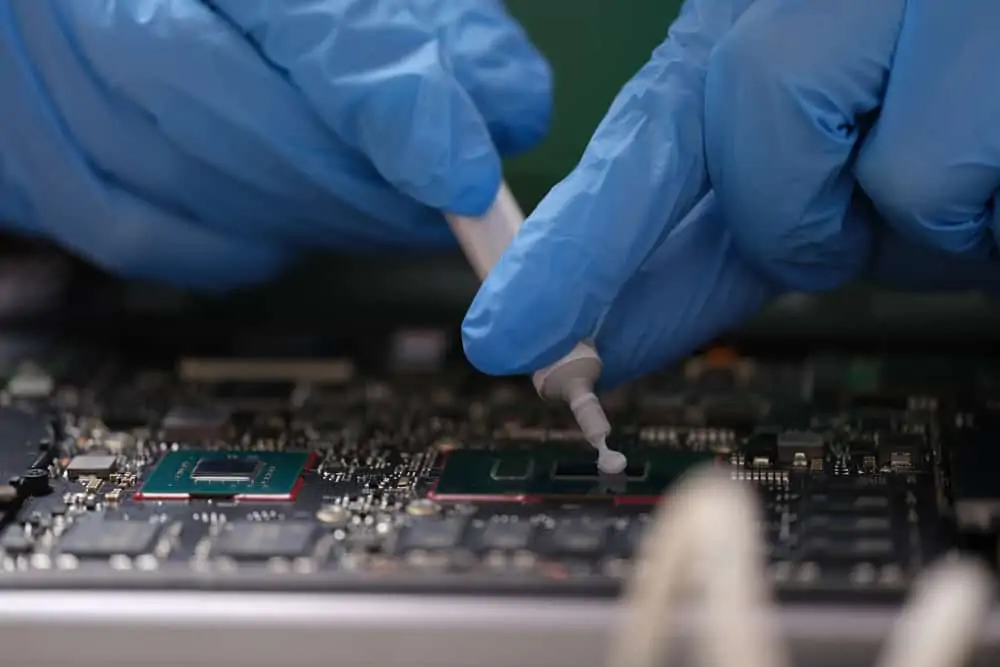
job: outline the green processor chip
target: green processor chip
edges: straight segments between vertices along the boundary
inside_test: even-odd
[[[517,502],[570,501],[606,500],[617,504],[655,504],[667,488],[692,467],[715,460],[712,453],[640,447],[622,448],[630,463],[621,475],[609,475],[598,472],[596,458],[585,445],[542,444],[533,446],[490,449],[459,449],[449,453],[439,480],[429,497],[441,501],[468,502]]]
[[[164,455],[134,498],[141,500],[184,500],[198,498],[226,498],[249,501],[272,500],[294,500],[302,484],[302,473],[312,465],[312,454],[308,452],[295,452],[199,451],[172,451]]]

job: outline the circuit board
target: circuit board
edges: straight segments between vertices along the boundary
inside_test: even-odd
[[[66,361],[78,351],[51,352],[18,360],[5,373],[0,416],[3,530],[0,534],[0,587],[161,587],[206,589],[506,591],[613,595],[627,575],[651,509],[678,478],[695,466],[712,465],[728,472],[734,483],[752,485],[762,503],[773,585],[783,598],[882,600],[902,595],[926,563],[958,549],[973,550],[994,561],[1000,514],[999,408],[990,397],[1000,376],[983,360],[875,359],[833,356],[781,362],[742,357],[729,350],[712,350],[671,370],[601,397],[615,429],[611,444],[630,455],[623,475],[601,475],[565,407],[542,404],[526,379],[486,379],[459,362],[436,360],[371,371],[339,358],[179,357],[164,367],[89,354],[86,369]]]

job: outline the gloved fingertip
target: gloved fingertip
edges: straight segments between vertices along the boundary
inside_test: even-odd
[[[503,121],[495,121],[488,123],[488,128],[499,153],[504,157],[513,157],[534,149],[547,137],[551,126],[552,109],[550,108],[538,109],[526,112],[514,123]]]
[[[461,328],[461,336],[464,354],[469,362],[479,371],[488,375],[502,375],[510,371],[508,365],[500,362],[504,355],[496,356],[490,344],[488,328],[482,320],[481,313],[469,311],[463,322]]]
[[[519,356],[510,352],[503,336],[495,335],[494,320],[494,309],[490,304],[496,297],[483,294],[482,288],[473,301],[463,321],[461,330],[463,349],[467,359],[477,370],[488,375],[505,375],[515,373],[520,369]]]
[[[537,262],[525,263],[522,256],[523,237],[519,236],[484,282],[469,308],[462,325],[463,348],[469,361],[480,371],[492,375],[506,375],[530,373],[553,363],[570,351],[573,346],[588,335],[577,317],[566,317],[566,310],[559,296],[565,293],[558,280],[528,269]],[[530,299],[524,298],[526,288],[531,290]]]
[[[536,347],[520,345],[517,340],[500,332],[498,327],[494,326],[489,308],[474,302],[464,320],[461,328],[463,349],[467,359],[477,370],[487,375],[500,376],[530,373],[555,362],[570,350],[572,343],[540,350]]]
[[[465,216],[476,217],[485,214],[491,206],[499,189],[502,178],[502,166],[498,155],[491,150],[471,160],[457,162],[453,166],[450,175],[446,177],[446,186],[449,190],[447,211]]]
[[[494,142],[501,155],[509,157],[534,149],[546,138],[551,128],[554,109],[552,78],[548,64],[543,60],[530,66],[523,66],[521,75],[504,90],[493,90],[488,94],[484,91],[472,91],[472,96],[483,113]]]

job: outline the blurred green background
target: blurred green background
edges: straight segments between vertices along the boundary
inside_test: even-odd
[[[574,0],[570,3],[539,0],[507,0],[507,7],[522,24],[551,63],[555,74],[556,113],[551,135],[543,146],[530,154],[508,162],[507,177],[515,193],[527,208],[534,206],[554,184],[570,171],[578,160],[589,138],[620,88],[648,58],[652,50],[663,40],[680,4],[680,0]]]

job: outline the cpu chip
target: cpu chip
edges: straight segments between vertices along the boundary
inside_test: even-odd
[[[229,498],[239,500],[294,500],[302,483],[302,474],[312,464],[312,455],[307,452],[188,451],[184,450],[166,453],[135,496],[139,500],[186,500],[194,498]]]
[[[307,555],[314,543],[317,532],[317,525],[304,521],[282,522],[262,522],[240,521],[226,525],[214,542],[211,551],[212,555],[231,558],[238,560],[265,560],[271,558],[293,558]]]
[[[122,555],[133,557],[148,553],[154,549],[161,530],[160,525],[139,521],[85,519],[75,524],[60,540],[58,546],[61,552],[84,558],[98,558]]]
[[[427,496],[438,502],[497,502],[528,503],[548,501],[607,501],[613,504],[633,504],[654,505],[673,482],[692,467],[713,461],[716,456],[710,452],[673,451],[656,447],[631,446],[627,443],[610,443],[628,456],[628,467],[621,475],[607,475],[600,472],[588,446],[582,443],[534,443],[522,447],[514,445],[493,449],[459,449],[448,453],[443,470],[435,487]]]

